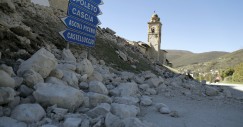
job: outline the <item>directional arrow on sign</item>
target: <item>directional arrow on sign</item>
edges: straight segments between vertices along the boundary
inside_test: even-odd
[[[84,10],[89,13],[90,13],[95,16],[99,15],[103,14],[102,13],[97,4],[94,3],[89,0],[69,0],[70,3],[73,3],[79,6],[79,8],[80,8]]]
[[[68,9],[68,15],[71,16],[75,17],[82,20],[86,23],[90,25],[96,26],[101,24],[99,20],[96,16],[94,16],[89,13],[88,13],[80,8],[78,8],[80,7],[72,3],[70,3]]]
[[[87,35],[95,36],[96,34],[96,27],[94,26],[89,25],[82,23],[82,21],[72,17],[68,16],[68,17],[61,18],[62,21],[68,28],[78,31]]]
[[[60,32],[59,33],[66,41],[80,44],[85,45],[91,47],[93,47],[95,44],[95,37],[90,37],[74,31],[68,29]]]

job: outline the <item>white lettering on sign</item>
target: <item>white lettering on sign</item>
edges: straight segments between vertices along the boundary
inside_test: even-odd
[[[74,21],[70,20],[69,23],[69,25],[79,29],[82,29],[82,24],[78,23]]]
[[[93,18],[94,17],[86,13],[82,12],[79,10],[75,8],[72,8],[72,13],[77,16],[84,19],[89,21],[92,22],[94,21]]]
[[[89,32],[95,35],[96,33],[96,29],[90,27],[86,25],[84,25],[83,28],[84,31]]]
[[[69,32],[67,34],[67,38],[70,39],[85,43],[92,45],[94,44],[94,40],[80,35],[78,34],[73,33]]]
[[[84,0],[75,0],[80,3],[80,5],[91,11],[95,13],[98,11],[97,7],[96,7],[93,5]]]

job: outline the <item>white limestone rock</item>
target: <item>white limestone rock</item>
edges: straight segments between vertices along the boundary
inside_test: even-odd
[[[133,83],[122,83],[117,86],[119,87],[117,87],[111,91],[116,92],[117,92],[118,96],[136,96],[138,91],[138,85],[136,83],[132,82]]]
[[[149,89],[150,86],[147,84],[143,84],[139,85],[139,88],[145,91],[148,89]]]
[[[62,79],[63,81],[67,82],[68,85],[73,87],[77,89],[79,88],[79,83],[78,85],[79,81],[77,77],[77,74],[75,72],[71,71],[69,71],[63,70],[63,73],[64,75]]]
[[[44,78],[45,78],[49,75],[51,71],[55,69],[57,65],[57,61],[54,55],[45,49],[43,48],[42,48],[36,52],[32,57],[25,61],[21,63],[21,64],[17,73],[20,76],[22,76],[26,70],[31,70],[31,69],[38,73]]]
[[[148,106],[152,105],[152,98],[148,96],[142,96],[140,99],[140,104],[143,106]]]
[[[135,82],[139,84],[143,84],[145,79],[145,78],[141,76],[135,76],[134,78]]]
[[[211,96],[216,96],[220,93],[219,92],[216,88],[210,86],[206,86],[205,89],[206,95]]]
[[[15,80],[6,72],[2,70],[0,70],[0,78],[1,76],[0,81],[0,87],[8,87],[15,88],[16,86]]]
[[[167,107],[161,107],[159,110],[160,113],[163,114],[168,114],[172,111]]]
[[[63,124],[63,127],[80,127],[82,120],[81,118],[66,118]]]
[[[83,103],[83,99],[84,97],[82,92],[81,91],[71,87],[63,85],[51,84],[44,83],[40,83],[35,86],[36,91],[34,91],[33,96],[35,97],[36,101],[42,104],[42,105],[46,105],[48,106],[57,104],[58,107],[69,109],[71,111],[72,111],[78,107]]]
[[[34,90],[30,88],[25,85],[21,85],[18,90],[19,93],[20,91],[20,96],[22,97],[26,97],[31,95],[32,94]]]
[[[91,81],[89,84],[89,91],[92,92],[98,93],[101,94],[108,95],[108,91],[106,87],[102,82],[96,81]]]
[[[89,98],[89,103],[91,107],[96,107],[98,104],[103,103],[109,103],[109,105],[112,101],[111,98],[103,94],[96,93],[92,92],[88,92],[87,95]]]
[[[55,77],[47,77],[49,78],[45,79],[45,83],[57,84],[64,85],[68,85],[67,82],[66,82]]]
[[[156,95],[157,93],[157,91],[153,88],[149,88],[145,90],[147,91],[144,93],[147,93],[149,95]]]
[[[146,83],[150,85],[150,87],[154,87],[157,88],[158,87],[160,83],[164,82],[164,79],[155,77],[154,78],[150,78],[150,79],[145,81]]]
[[[76,63],[76,59],[70,50],[71,49],[63,49],[62,54],[62,59],[65,61],[72,62]]]
[[[13,70],[13,68],[4,64],[0,65],[0,70],[2,70],[6,72],[11,76],[16,76]]]
[[[81,61],[81,63],[77,64],[77,70],[76,71],[80,74],[82,75],[87,74],[89,76],[91,76],[93,73],[94,69],[92,63],[87,59],[83,59],[85,60]]]
[[[57,68],[61,70],[71,71],[75,71],[77,69],[76,64],[66,63],[61,63],[63,64],[59,64],[58,63]]]
[[[23,122],[18,121],[9,117],[0,117],[0,127],[27,127],[27,124]]]
[[[21,104],[14,108],[14,109],[11,114],[11,117],[17,120],[24,122],[31,123],[40,121],[45,115],[46,113],[44,109],[38,104]]]
[[[113,114],[118,116],[123,119],[129,117],[136,117],[136,116],[140,111],[141,110],[137,107],[133,105],[128,105],[122,104],[112,103],[111,106],[111,113],[113,113]]]
[[[122,127],[122,122],[120,118],[116,116],[111,113],[108,113],[105,118],[105,126],[108,127]]]
[[[56,69],[52,70],[49,76],[51,77],[55,77],[59,79],[62,79],[63,75],[64,75],[61,69]]]
[[[14,90],[15,89],[13,89],[9,87],[0,87],[0,105],[9,103],[10,102],[14,100],[14,97],[16,94]]]
[[[96,118],[100,116],[106,116],[106,114],[110,112],[111,107],[110,104],[106,103],[102,103],[100,104],[96,107],[90,110],[86,113],[89,117],[94,118]]]
[[[79,84],[79,88],[82,89],[88,89],[89,88],[89,84],[86,82],[82,82]]]
[[[41,75],[33,70],[27,70],[23,73],[23,77],[25,82],[28,87],[33,88],[33,86],[37,84],[38,83],[44,83],[44,80]]]
[[[98,71],[94,71],[92,75],[89,77],[89,81],[95,81],[93,80],[98,81],[102,82],[103,81],[103,77]]]
[[[170,108],[166,105],[162,103],[157,103],[156,105],[155,103],[155,107],[157,111],[158,111],[162,114],[169,114],[171,112]]]
[[[123,104],[130,105],[134,105],[138,104],[139,100],[138,98],[134,97],[125,96],[123,97],[115,97],[113,101],[114,103]]]

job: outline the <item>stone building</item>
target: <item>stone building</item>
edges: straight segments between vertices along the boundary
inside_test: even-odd
[[[160,55],[161,38],[161,34],[162,24],[160,21],[160,19],[157,14],[153,14],[151,18],[150,22],[148,22],[148,44],[150,47],[147,52],[152,61],[157,62],[161,61],[160,58],[161,58]]]

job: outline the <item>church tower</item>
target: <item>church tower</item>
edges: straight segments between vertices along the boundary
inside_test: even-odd
[[[160,61],[160,50],[161,40],[161,36],[162,22],[161,24],[160,19],[156,13],[154,13],[151,18],[150,22],[148,22],[148,44],[150,47],[148,50],[148,54],[152,59],[155,63],[155,61]]]

